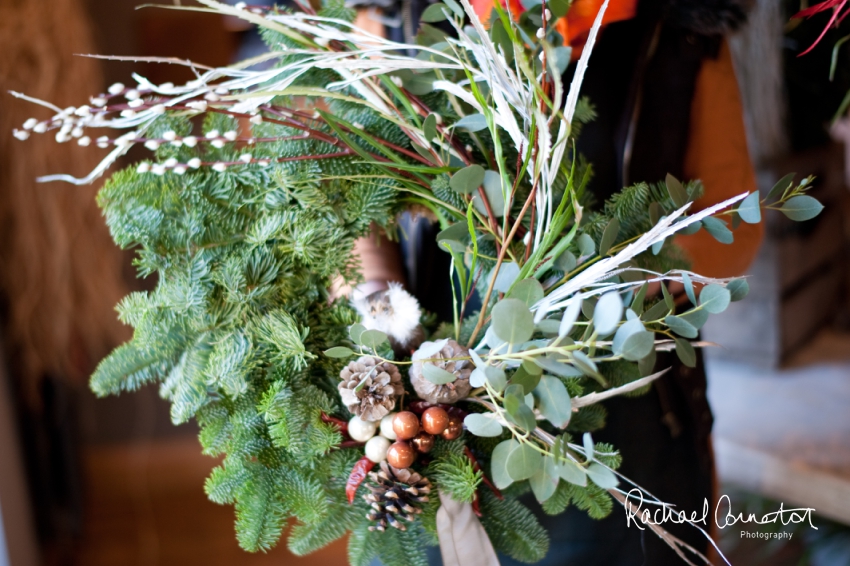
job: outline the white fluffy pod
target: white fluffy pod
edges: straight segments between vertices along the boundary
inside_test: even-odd
[[[399,283],[389,283],[388,289],[376,292],[364,297],[355,297],[352,301],[353,306],[361,316],[361,323],[367,329],[379,330],[387,334],[394,349],[409,354],[418,347],[423,338],[423,332],[420,324],[421,310],[417,299],[403,289]]]

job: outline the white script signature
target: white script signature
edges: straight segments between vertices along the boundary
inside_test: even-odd
[[[643,508],[645,502],[641,490],[633,489],[628,494],[629,505],[625,505],[627,527],[633,524],[641,530],[646,529],[645,525],[659,525],[667,523],[680,524],[701,524],[706,526],[709,519],[711,507],[708,499],[704,500],[702,512],[693,511],[689,514],[685,511],[675,509],[672,505],[653,503],[652,509]],[[815,508],[803,508],[785,509],[781,502],[777,511],[766,513],[760,516],[754,513],[746,515],[742,512],[734,513],[732,509],[731,499],[726,495],[721,495],[714,509],[713,518],[717,527],[721,529],[738,524],[752,523],[757,524],[774,524],[779,522],[783,525],[802,523],[808,521],[810,528],[817,529],[812,523],[812,514]]]

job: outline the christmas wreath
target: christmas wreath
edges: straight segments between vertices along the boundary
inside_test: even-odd
[[[674,350],[684,364],[694,364],[697,333],[708,317],[748,294],[746,279],[714,280],[688,271],[670,238],[703,229],[726,242],[739,222],[759,223],[763,208],[779,209],[795,221],[813,217],[822,206],[806,193],[812,179],[784,178],[766,198],[747,193],[691,215],[687,212],[702,186],[668,177],[665,185],[635,184],[591,211],[585,190],[592,169],[573,148],[581,126],[595,116],[591,103],[578,95],[607,1],[596,17],[569,86],[560,80],[572,57],[557,26],[571,2],[534,3],[519,15],[495,6],[486,26],[466,0],[444,0],[427,8],[416,45],[400,44],[353,27],[354,13],[339,0],[294,12],[199,0],[206,10],[241,18],[259,26],[270,52],[224,69],[184,62],[197,76],[185,85],[155,84],[136,74],[134,86],[116,84],[81,107],[54,108],[51,118],[26,120],[16,137],[53,132],[57,140],[112,150],[88,178],[46,177],[89,184],[135,145],[145,146],[152,157],[111,176],[98,197],[116,244],[136,250],[139,275],[159,275],[155,290],[130,294],[118,306],[120,319],[136,329],[133,338],[101,362],[90,382],[97,395],[115,394],[158,382],[175,424],[196,418],[204,454],[224,457],[204,485],[211,501],[235,505],[237,541],[250,552],[275,546],[289,517],[296,518],[287,543],[295,554],[307,554],[350,532],[349,561],[363,565],[378,557],[386,565],[425,564],[425,546],[439,543],[447,564],[475,551],[473,563],[493,563],[497,551],[531,563],[547,553],[547,534],[516,497],[531,490],[549,514],[574,504],[596,519],[610,513],[614,501],[631,506],[629,479],[618,475],[617,447],[594,442],[590,434],[605,419],[601,399],[644,391],[661,373],[651,373],[657,352]],[[376,224],[392,236],[403,209],[429,215],[440,223],[439,244],[451,258],[454,320],[437,326],[398,285],[351,302],[329,292],[335,282],[360,282],[353,244]],[[665,283],[682,282],[691,306],[679,313]],[[685,558],[682,541],[653,526]],[[124,130],[119,136],[90,134],[100,128]],[[477,293],[483,306],[471,313],[470,298]],[[648,293],[650,283],[661,284],[659,297]]]

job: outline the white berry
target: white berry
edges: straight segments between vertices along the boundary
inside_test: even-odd
[[[392,422],[394,417],[398,413],[392,412],[383,417],[380,423],[380,434],[390,440],[397,440],[397,435],[394,430]]]
[[[354,440],[360,442],[365,442],[374,437],[377,429],[377,423],[365,421],[355,415],[348,423],[348,432],[350,437]]]
[[[382,436],[374,436],[366,442],[365,449],[365,454],[368,459],[375,463],[379,463],[386,459],[388,449],[390,445],[390,440]]]

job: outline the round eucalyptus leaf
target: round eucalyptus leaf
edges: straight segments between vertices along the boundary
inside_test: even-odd
[[[357,353],[349,348],[341,346],[337,346],[324,351],[324,353],[327,357],[334,358],[346,358],[352,356]]]
[[[713,217],[707,217],[702,219],[702,223],[706,230],[719,242],[725,244],[731,244],[734,240],[734,236],[723,221]]]
[[[737,209],[737,213],[744,222],[751,224],[758,224],[761,220],[760,195],[757,190],[746,197],[740,204]]]
[[[711,284],[704,287],[700,294],[700,303],[704,309],[713,314],[718,314],[724,311],[729,305],[731,301],[731,292],[724,287],[716,284]]]
[[[537,421],[534,417],[534,410],[532,409],[524,402],[516,408],[518,409],[512,414],[508,412],[508,420],[521,429],[521,430],[530,431],[534,430],[537,426]]]
[[[445,43],[448,35],[442,30],[437,27],[430,25],[426,23],[422,23],[416,36],[416,42],[418,45],[433,46]]]
[[[596,303],[598,299],[595,297],[588,297],[582,301],[581,306],[581,311],[587,320],[592,320]]]
[[[658,319],[667,314],[670,310],[664,301],[660,301],[648,309],[641,315],[641,319],[647,321],[653,321]]]
[[[528,479],[534,475],[543,465],[543,455],[527,444],[520,444],[512,449],[507,458],[506,469],[509,476],[515,481],[519,481]]]
[[[469,194],[478,189],[482,184],[484,180],[485,172],[484,168],[476,164],[464,168],[456,172],[450,179],[450,187],[458,193]]]
[[[817,216],[824,208],[822,204],[815,198],[807,195],[798,195],[788,200],[780,209],[785,216],[794,221],[804,221],[809,220]]]
[[[422,363],[422,375],[430,382],[438,385],[442,385],[453,382],[457,379],[456,375],[432,364],[428,363]]]
[[[562,460],[557,466],[558,475],[564,480],[570,483],[584,488],[587,484],[587,476],[584,468],[571,460]]]
[[[520,272],[520,268],[516,263],[510,262],[504,262],[501,266],[494,282],[494,289],[502,293],[507,293],[515,282]]]
[[[469,354],[472,360],[475,367],[483,369],[487,364],[482,359],[476,350],[470,348]]]
[[[464,9],[459,3],[454,0],[442,0],[452,11],[457,17],[462,18],[465,16]]]
[[[531,375],[542,375],[543,369],[536,362],[535,360],[522,360],[521,367]]]
[[[516,384],[522,386],[524,394],[531,393],[537,386],[541,379],[541,373],[532,373],[526,370],[524,365],[521,365],[516,371],[512,377],[510,382],[512,385]]]
[[[648,288],[648,284],[644,283],[640,289],[635,295],[631,303],[630,308],[635,314],[640,315],[644,312],[644,307],[645,299]]]
[[[520,444],[515,440],[509,439],[498,444],[494,449],[491,455],[491,476],[495,486],[499,489],[504,489],[511,485],[514,481],[507,471],[507,462],[509,454]]]
[[[425,118],[423,125],[423,133],[427,141],[430,142],[436,137],[437,133],[437,122],[435,114],[431,113]]]
[[[459,120],[454,125],[455,128],[464,130],[468,132],[474,132],[482,130],[488,127],[486,118],[483,114],[477,113],[465,116]]]
[[[572,351],[570,354],[571,359],[576,368],[582,372],[582,374],[598,378],[602,377],[599,374],[598,369],[594,361],[589,358],[584,352],[578,351]]]
[[[658,255],[663,247],[663,246],[666,241],[666,239],[664,240],[658,241],[651,245],[651,251],[653,255]]]
[[[594,461],[586,470],[587,475],[598,487],[605,489],[612,489],[617,486],[619,482],[616,476],[612,471],[598,463]]]
[[[709,312],[703,309],[693,309],[680,315],[679,318],[688,322],[698,330],[704,326],[709,317]]]
[[[698,330],[691,324],[685,320],[677,316],[671,316],[664,318],[664,323],[675,333],[686,338],[696,338],[698,334]]]
[[[361,335],[366,329],[363,325],[359,323],[354,323],[349,329],[349,336],[355,344],[361,344]]]
[[[726,287],[730,292],[730,298],[732,302],[740,301],[746,297],[749,292],[749,285],[747,279],[736,279],[728,283]]]
[[[361,344],[374,350],[389,339],[386,333],[376,330],[364,330],[360,336],[360,340]]]
[[[582,301],[575,296],[566,307],[560,324],[558,333],[559,337],[563,337],[569,334],[578,318],[581,311]]]
[[[551,456],[544,457],[543,464],[535,474],[529,478],[529,482],[536,499],[542,503],[552,497],[556,490],[559,480],[555,463],[553,458]]]
[[[658,357],[655,352],[655,348],[653,345],[652,351],[646,356],[642,358],[638,361],[638,371],[640,371],[640,377],[646,377],[652,375],[655,370],[655,362]]]
[[[439,240],[438,244],[440,248],[451,253],[457,254],[461,254],[465,253],[467,246],[462,243],[458,241],[444,239],[440,241]]]
[[[528,341],[534,333],[533,315],[524,302],[518,299],[506,298],[495,305],[491,312],[492,327],[497,337],[511,344],[517,344]]]
[[[419,96],[425,95],[430,93],[434,90],[433,83],[436,78],[436,76],[432,74],[415,74],[411,73],[408,77],[402,79],[405,90],[406,89],[412,94]]]
[[[556,427],[563,428],[568,424],[572,413],[572,407],[569,394],[565,386],[561,380],[557,378],[549,376],[542,376],[539,383],[533,393],[536,400],[538,409],[545,418]]]
[[[498,337],[495,333],[491,324],[485,333],[484,339],[486,344],[489,348],[494,349],[501,348],[506,342]]]
[[[469,234],[468,227],[466,222],[458,222],[451,225],[437,234],[436,239],[440,248],[456,254],[461,254],[465,253],[469,239]]]
[[[692,345],[686,340],[678,338],[675,339],[676,347],[676,353],[682,363],[689,367],[696,367],[696,353]]]
[[[490,33],[492,41],[496,46],[500,47],[506,59],[506,63],[510,65],[513,61],[514,54],[513,45],[509,35],[508,35],[500,18],[495,18],[491,23]]]
[[[686,235],[692,235],[698,232],[702,227],[701,221],[697,221],[689,224],[684,228],[678,231],[677,234]]]
[[[542,285],[537,279],[532,278],[528,278],[515,283],[510,291],[506,296],[508,298],[514,298],[522,301],[530,308],[544,297],[544,291]]]
[[[421,21],[429,23],[435,23],[443,21],[447,19],[445,12],[447,8],[445,4],[441,3],[437,3],[431,5],[426,8],[420,17]]]
[[[650,220],[653,226],[658,224],[658,223],[664,215],[664,210],[660,203],[656,202],[652,202],[649,207]]]
[[[623,315],[623,303],[622,298],[618,292],[610,292],[603,295],[599,300],[595,306],[593,314],[593,320],[594,326],[600,336],[605,336],[611,334],[617,327]]]
[[[545,335],[550,336],[554,336],[558,335],[560,326],[560,321],[552,319],[545,319],[538,322],[536,326],[538,330]]]
[[[480,437],[497,437],[501,435],[503,431],[503,427],[496,419],[489,417],[484,414],[471,413],[465,417],[464,422],[465,427],[473,434]]]
[[[676,207],[680,208],[688,203],[688,196],[686,191],[679,180],[671,174],[668,173],[666,180],[666,186],[670,197]]]
[[[471,373],[469,379],[470,385],[474,388],[483,387],[487,381],[485,370],[477,366]]]
[[[535,358],[535,362],[548,372],[563,377],[579,377],[584,375],[580,370],[573,366],[553,359],[547,356]]]
[[[585,455],[587,461],[593,461],[595,453],[593,439],[592,441],[592,436],[589,432],[585,432],[582,437],[582,442]]]
[[[490,386],[498,392],[501,392],[506,386],[507,382],[507,378],[504,370],[498,367],[492,366],[485,366],[485,374]]]
[[[501,185],[501,177],[496,171],[488,170],[485,173],[483,184],[484,191],[490,206],[490,210],[496,218],[504,217],[505,203]],[[473,202],[475,207],[481,214],[486,215],[490,213],[480,197],[476,197]]]
[[[790,187],[793,182],[796,173],[789,173],[779,180],[769,192],[767,198],[770,199],[778,198]]]
[[[574,254],[573,254],[568,250],[566,250],[555,260],[554,265],[557,269],[565,273],[568,273],[574,270],[577,265],[577,260]]]
[[[524,390],[520,384],[511,384],[506,389],[504,395],[504,406],[510,420],[522,429],[529,431],[536,428],[536,421],[533,411],[526,403]]]
[[[632,335],[646,330],[643,324],[638,318],[632,318],[618,328],[614,336],[612,343],[612,349],[614,353],[619,355],[623,353],[623,347],[626,340]],[[632,312],[631,310],[626,312]]]
[[[609,222],[604,230],[600,243],[599,251],[599,255],[603,256],[607,254],[611,247],[615,242],[619,234],[620,226],[620,221],[614,216]]]
[[[687,296],[693,305],[695,306],[698,304],[696,298],[693,284],[691,279],[687,272],[682,272],[683,283]]]
[[[657,355],[653,345],[653,348],[648,355],[641,359],[638,363],[638,367],[641,377],[646,377],[650,375],[654,372],[655,368]]]
[[[568,46],[560,46],[554,48],[552,51],[554,59],[554,63],[558,71],[558,75],[563,75],[566,71],[572,59],[572,48]]]
[[[596,248],[595,244],[593,240],[589,235],[585,234],[581,234],[578,239],[578,243],[579,251],[582,257],[591,256],[595,254]]]
[[[654,349],[654,334],[647,331],[643,331],[631,335],[625,341],[622,347],[622,355],[626,360],[633,361],[639,361],[649,354]]]

